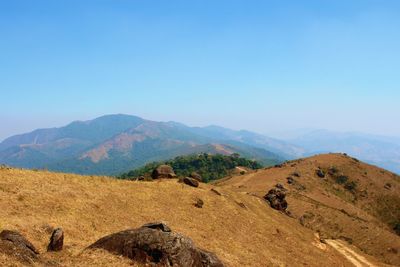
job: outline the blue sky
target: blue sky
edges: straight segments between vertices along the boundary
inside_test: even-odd
[[[56,0],[0,0],[0,91],[2,98],[0,106],[0,139],[37,128],[60,126],[74,120],[90,119],[104,114],[121,113],[132,114],[155,120],[173,120],[192,125],[216,124],[236,129],[244,128],[262,133],[307,127],[346,131],[357,131],[400,136],[400,1],[370,0],[306,0],[302,1],[200,0],[183,1],[121,0]]]

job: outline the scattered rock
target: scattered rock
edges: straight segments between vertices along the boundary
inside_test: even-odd
[[[204,201],[202,199],[198,198],[196,199],[196,203],[193,205],[198,208],[202,208],[204,204]]]
[[[153,179],[168,178],[175,178],[177,177],[172,167],[168,165],[159,165],[152,173],[152,175],[151,175]]]
[[[275,187],[281,190],[285,191],[286,190],[282,184],[279,183],[275,185]]]
[[[386,183],[384,186],[385,189],[390,190],[392,187],[391,183]]]
[[[276,168],[282,168],[283,166],[283,164],[277,164],[273,166]]]
[[[294,182],[294,178],[290,177],[287,177],[287,183],[289,184],[293,184]]]
[[[50,241],[47,248],[47,251],[60,251],[63,249],[64,233],[62,229],[60,228],[58,228],[54,230],[51,236]]]
[[[244,203],[236,201],[235,200],[236,204],[237,204],[242,208],[247,209],[247,207]]]
[[[316,173],[319,178],[325,178],[325,172],[323,170],[319,169],[318,170],[317,168]]]
[[[203,180],[201,175],[196,172],[192,172],[190,175],[190,178],[192,178],[200,182],[204,181]]]
[[[299,177],[301,176],[299,172],[294,172],[293,171],[292,176]]]
[[[39,252],[34,246],[34,245],[18,232],[7,230],[3,230],[0,234],[0,253],[2,253],[13,257],[19,261],[23,263],[27,263],[32,264],[37,260],[39,256]]]
[[[104,237],[87,248],[90,249],[104,249],[112,253],[130,258],[136,262],[146,265],[157,266],[185,266],[208,267],[224,267],[223,263],[218,259],[216,255],[210,252],[197,248],[191,239],[175,232],[167,231],[160,229],[155,229],[145,226],[140,228],[127,230]],[[154,225],[154,223],[150,223],[149,225]]]
[[[285,201],[286,194],[283,190],[276,188],[274,188],[270,190],[269,191],[264,197],[265,200],[267,200],[272,208],[281,211],[286,211],[288,205],[286,199]]]
[[[188,185],[193,187],[197,187],[199,186],[199,182],[198,181],[194,179],[189,177],[185,177],[183,180],[184,183]]]
[[[334,175],[338,173],[339,171],[335,166],[331,166],[328,171],[328,172],[330,175]]]

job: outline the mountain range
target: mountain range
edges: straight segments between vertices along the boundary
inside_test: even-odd
[[[228,155],[236,153],[249,158],[257,160],[267,165],[275,164],[284,160],[297,149],[283,142],[270,138],[244,131],[234,131],[214,126],[202,128],[190,127],[174,122],[158,122],[146,120],[135,116],[120,115],[108,115],[89,121],[78,121],[61,128],[41,129],[25,134],[13,136],[3,141],[0,145],[0,163],[25,168],[44,168],[55,171],[71,172],[83,174],[101,174],[114,175],[134,169],[150,162],[164,160],[181,155],[199,153],[222,154]]]
[[[39,129],[26,134],[16,135],[6,139],[0,143],[0,163],[16,167],[46,169],[57,171],[85,174],[117,175],[142,166],[149,162],[167,160],[176,156],[199,153],[222,154],[226,155],[237,153],[245,157],[257,160],[266,165],[273,165],[283,161],[326,152],[343,152],[400,174],[400,139],[351,133],[338,133],[321,130],[306,132],[295,138],[283,140],[244,130],[237,131],[217,126],[197,127],[191,127],[175,122],[160,122],[143,119],[136,116],[118,114],[104,116],[88,121],[76,121],[59,128]]]

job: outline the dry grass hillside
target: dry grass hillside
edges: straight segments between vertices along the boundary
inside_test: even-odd
[[[148,222],[163,220],[174,230],[192,238],[197,246],[214,252],[228,266],[354,266],[333,248],[319,242],[314,231],[300,225],[297,220],[270,208],[262,199],[226,187],[220,188],[213,185],[201,184],[199,188],[193,188],[173,180],[163,180],[151,182],[138,182],[117,180],[105,177],[82,176],[42,171],[33,171],[5,168],[0,168],[0,231],[6,229],[19,231],[31,241],[41,252],[39,266],[130,266],[135,265],[128,260],[102,251],[83,251],[86,247],[105,235],[126,229],[138,227]],[[51,231],[56,227],[61,227],[65,230],[64,251],[48,253],[46,249]],[[19,264],[14,258],[0,253],[0,266],[18,266]],[[204,201],[204,208],[193,207],[198,197]],[[216,188],[222,195],[216,194],[211,188]],[[388,233],[388,238],[395,238]],[[292,200],[290,206],[295,206]]]
[[[261,197],[278,183],[282,184],[287,190],[288,209],[296,220],[305,227],[318,232],[324,238],[344,241],[348,245],[365,253],[384,263],[400,266],[400,238],[395,232],[395,225],[400,223],[400,177],[388,171],[360,162],[356,159],[340,154],[326,154],[288,162],[281,165],[240,176],[236,176],[218,181],[215,185],[229,190]],[[323,177],[319,177],[317,172]]]

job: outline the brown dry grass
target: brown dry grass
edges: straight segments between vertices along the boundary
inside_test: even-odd
[[[289,209],[298,220],[306,214],[304,222],[307,227],[320,233],[324,238],[342,238],[349,240],[363,251],[376,258],[376,262],[378,261],[400,266],[400,238],[390,228],[387,223],[399,217],[398,203],[392,203],[400,198],[400,177],[382,169],[363,163],[341,154],[325,154],[286,163],[280,168],[270,168],[220,181],[215,184],[232,191],[255,194],[261,197],[276,184],[280,183],[289,189],[288,196]],[[357,188],[353,194],[335,182],[335,178],[328,175],[323,179],[317,177],[316,170],[320,168],[326,171],[334,165],[339,173],[348,176],[349,180],[356,182]],[[297,184],[287,185],[287,176],[295,177]],[[386,199],[386,205],[379,204],[382,198]],[[384,189],[387,183],[391,184],[391,189]],[[306,190],[299,190],[299,184],[304,186]],[[293,176],[294,172],[298,172],[300,177]]]
[[[167,180],[151,182],[137,182],[116,180],[105,177],[96,177],[15,169],[0,169],[0,228],[20,231],[41,251],[42,265],[67,266],[133,266],[131,261],[101,251],[91,252],[83,251],[86,247],[104,235],[130,228],[138,227],[148,222],[161,220],[166,221],[173,230],[191,237],[199,247],[215,252],[227,266],[322,266],[351,266],[332,249],[322,250],[316,246],[314,232],[299,225],[297,221],[270,208],[260,198],[226,189],[218,189],[224,195],[220,196],[209,190],[215,186],[203,184],[197,189],[179,183],[175,180]],[[62,227],[65,232],[65,249],[59,253],[46,253],[45,251],[51,231],[53,227]],[[2,266],[17,266],[14,260],[0,254],[0,262]],[[201,198],[205,204],[202,209],[194,208],[195,198]]]

